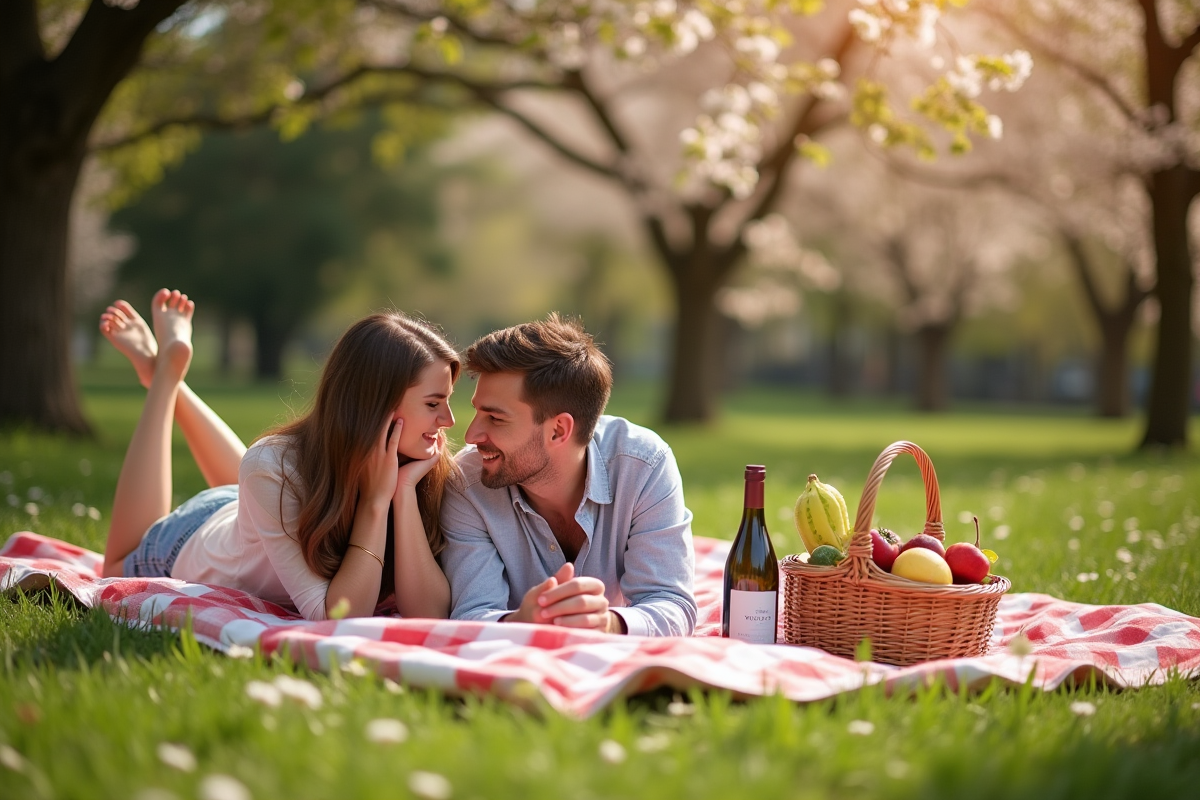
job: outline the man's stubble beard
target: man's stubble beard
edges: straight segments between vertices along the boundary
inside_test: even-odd
[[[481,483],[486,487],[492,489],[505,488],[514,485],[526,483],[546,471],[550,464],[540,428],[534,432],[529,440],[518,449],[510,453],[503,453],[501,457],[502,465],[497,472],[490,474],[485,470],[481,470]]]

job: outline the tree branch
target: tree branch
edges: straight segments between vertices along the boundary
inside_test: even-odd
[[[615,119],[602,100],[587,83],[581,70],[567,72],[565,83],[566,87],[578,93],[585,101],[617,149],[624,154],[630,152],[630,146],[627,139],[617,126]]]
[[[770,212],[778,201],[784,187],[787,170],[797,156],[796,138],[801,135],[813,136],[821,130],[844,119],[844,115],[839,115],[822,120],[818,115],[824,104],[816,96],[809,94],[797,111],[795,120],[773,150],[758,165],[760,180],[765,174],[768,178],[756,201],[739,226],[739,233],[722,254],[722,272],[728,273],[748,250],[743,233],[747,224],[761,219]],[[842,64],[858,40],[851,26],[845,25],[828,57]],[[716,209],[730,201],[731,195],[726,191]]]
[[[505,36],[486,33],[473,28],[465,19],[452,13],[442,3],[435,11],[424,11],[395,0],[361,0],[364,4],[415,22],[431,22],[436,19],[444,19],[450,29],[479,44],[513,49],[522,47],[522,42]]]
[[[1101,319],[1106,319],[1112,316],[1112,312],[1104,303],[1092,273],[1091,261],[1087,254],[1082,240],[1065,226],[1059,226],[1058,231],[1060,237],[1063,241],[1075,271],[1083,287],[1085,295],[1096,316]]]
[[[212,130],[242,129],[264,124],[284,108],[319,102],[335,91],[373,72],[373,68],[364,65],[360,65],[316,88],[309,90],[291,106],[273,104],[257,111],[233,117],[226,117],[204,112],[164,118],[141,130],[118,138],[94,143],[89,148],[92,153],[106,152],[126,147],[156,136],[170,128],[180,126],[192,126]]]
[[[986,5],[981,7],[982,13],[994,19],[1004,27],[1015,37],[1031,49],[1068,69],[1086,83],[1091,85],[1110,101],[1127,120],[1144,128],[1144,121],[1136,108],[1131,105],[1103,75],[1082,62],[1056,50],[1023,29],[1003,14]]]
[[[42,43],[38,26],[37,8],[35,0],[4,0],[0,5],[0,87],[4,87],[32,62],[44,62],[46,54]]]

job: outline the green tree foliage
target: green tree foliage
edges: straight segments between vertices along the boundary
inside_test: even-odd
[[[257,341],[256,370],[260,377],[279,376],[284,347],[301,326],[362,267],[365,245],[380,232],[400,238],[404,248],[432,271],[446,270],[448,255],[438,242],[433,172],[428,169],[381,168],[370,158],[370,141],[380,127],[375,125],[335,129],[318,126],[293,141],[284,142],[270,129],[208,135],[195,153],[131,205],[116,212],[112,224],[137,236],[137,252],[122,266],[121,281],[147,293],[161,285],[182,287],[208,311],[216,311],[224,321],[247,320],[253,325]]]

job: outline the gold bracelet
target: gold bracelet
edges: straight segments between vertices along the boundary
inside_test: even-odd
[[[366,548],[361,546],[354,543],[349,543],[349,547],[357,548],[361,550],[369,555],[377,561],[378,561],[382,569],[384,566],[384,562],[378,555]]]

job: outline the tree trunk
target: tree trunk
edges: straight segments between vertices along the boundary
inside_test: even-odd
[[[1098,416],[1109,418],[1122,418],[1128,415],[1130,407],[1128,372],[1128,340],[1133,321],[1133,315],[1114,315],[1099,320],[1102,339],[1097,368],[1096,400]]]
[[[0,137],[0,187],[0,318],[0,423],[31,423],[43,429],[85,433],[90,429],[82,413],[70,360],[70,308],[67,280],[67,236],[71,200],[81,168],[83,145],[79,143],[75,152],[58,153],[53,159],[30,159],[27,147],[10,147],[7,135]]]
[[[718,384],[717,375],[717,360],[712,355],[719,350],[718,338],[719,319],[714,303],[717,286],[697,276],[695,272],[684,269],[673,272],[677,315],[667,402],[664,418],[668,423],[689,423],[710,421],[715,413]]]
[[[256,320],[254,325],[256,342],[256,377],[260,379],[279,379],[282,375],[282,363],[284,351],[290,338],[290,331],[283,327],[265,320]]]
[[[849,337],[851,328],[851,308],[848,294],[844,288],[834,294],[828,353],[829,358],[827,389],[829,395],[836,398],[846,397],[851,394],[852,382],[850,359]]]
[[[114,89],[137,64],[145,38],[180,6],[184,0],[143,0],[129,9],[94,0],[87,7],[67,45],[54,58],[48,58],[38,26],[37,4],[31,0],[0,1],[0,424],[29,423],[51,430],[86,432],[89,428],[82,414],[70,361],[70,301],[67,278],[67,235],[71,205],[93,124]]]
[[[1187,217],[1197,181],[1195,173],[1182,165],[1152,175],[1150,184],[1157,277],[1155,291],[1161,310],[1158,326],[1152,378],[1147,407],[1146,429],[1141,446],[1186,447],[1192,378],[1191,348],[1193,335],[1191,317],[1194,276],[1188,236]]]
[[[948,385],[946,377],[946,364],[947,346],[952,329],[951,325],[941,323],[925,325],[919,328],[916,333],[920,354],[920,363],[916,393],[916,403],[918,410],[926,412],[936,412],[943,411],[949,406]]]

